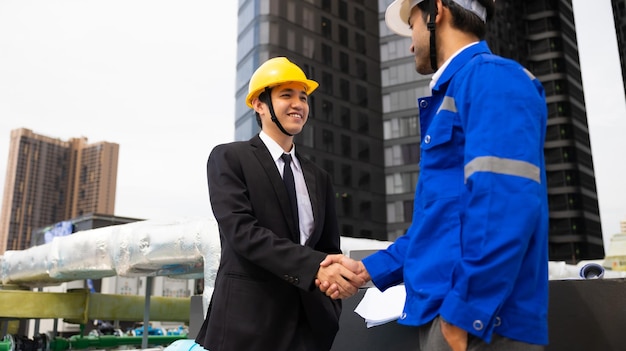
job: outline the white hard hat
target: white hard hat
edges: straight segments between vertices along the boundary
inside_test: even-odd
[[[385,21],[388,28],[397,34],[403,36],[411,36],[411,30],[409,27],[408,21],[412,8],[425,0],[396,0],[387,7],[385,15]],[[486,23],[487,9],[476,0],[452,0],[457,4],[475,14]]]

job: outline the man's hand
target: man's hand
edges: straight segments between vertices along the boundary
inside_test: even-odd
[[[350,272],[347,276],[342,276],[343,280],[334,280],[324,279],[319,274],[315,282],[322,292],[334,299],[349,297],[357,293],[359,287],[360,287],[371,279],[362,262],[351,259],[341,254],[337,254],[333,255],[328,255],[320,264],[320,271],[324,268],[328,268],[339,265]],[[347,281],[351,286],[346,285]]]
[[[464,330],[458,327],[448,323],[441,318],[440,319],[441,330],[444,338],[447,342],[453,351],[466,351],[468,346],[468,333]]]

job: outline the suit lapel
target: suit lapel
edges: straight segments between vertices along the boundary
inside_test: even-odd
[[[279,205],[283,213],[284,218],[287,222],[291,235],[291,239],[298,244],[300,242],[299,233],[296,233],[295,224],[293,222],[288,194],[275,162],[272,157],[269,151],[258,135],[249,140],[253,148],[253,152],[267,175],[278,199]]]

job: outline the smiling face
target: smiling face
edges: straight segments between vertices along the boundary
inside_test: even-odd
[[[290,134],[295,135],[301,132],[308,118],[309,111],[308,96],[302,83],[292,82],[288,82],[271,88],[271,100],[276,117],[285,130]],[[254,110],[260,114],[262,122],[262,128],[264,132],[277,141],[287,138],[294,138],[285,135],[271,119],[271,114],[268,105],[256,98],[253,102]]]

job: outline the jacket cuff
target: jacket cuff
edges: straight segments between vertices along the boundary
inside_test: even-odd
[[[402,282],[402,276],[396,277],[392,274],[388,264],[385,258],[386,253],[384,251],[380,251],[366,257],[362,261],[373,283],[380,291],[384,291],[388,288],[396,285]]]
[[[462,300],[453,292],[446,296],[440,309],[440,315],[445,321],[462,329],[482,339],[486,342],[490,342],[494,328],[498,323],[498,319],[494,317],[495,313],[490,312],[477,308],[476,303],[472,304]]]

